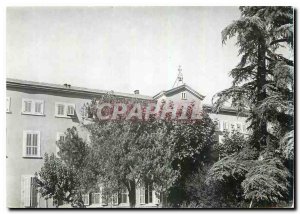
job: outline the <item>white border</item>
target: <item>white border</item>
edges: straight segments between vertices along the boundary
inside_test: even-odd
[[[275,5],[290,5],[299,9],[299,0],[263,0],[265,1],[257,0],[242,0],[238,1],[234,0],[211,0],[207,1],[187,0],[147,0],[97,0],[43,0],[45,1],[37,0],[3,0],[0,2],[1,8],[0,25],[2,40],[0,48],[1,52],[1,71],[0,88],[1,86],[0,95],[1,99],[0,112],[5,115],[1,118],[6,118],[6,111],[4,101],[6,94],[5,78],[6,76],[6,55],[5,57],[6,49],[6,7],[9,6],[76,6],[228,6],[251,5],[262,5],[266,6]],[[6,207],[6,166],[5,160],[6,154],[5,139],[6,131],[6,119],[0,123],[1,129],[2,148],[0,149],[1,153],[1,164],[0,168],[2,173],[0,187],[5,193],[5,194],[0,194],[0,207],[1,213],[8,213],[9,211]],[[211,211],[206,210],[205,212],[213,213],[218,212],[217,210]],[[260,210],[255,213],[263,213],[266,211]],[[101,210],[101,212],[108,212],[112,213],[112,211]],[[288,211],[280,210],[280,212],[290,212]],[[243,210],[236,210],[237,212],[241,212]],[[299,101],[299,92],[297,97]],[[157,212],[161,213],[164,211],[159,211]],[[298,29],[298,22],[296,25]],[[295,191],[299,193],[298,189]],[[80,213],[85,211],[81,210]],[[299,188],[299,185],[295,186]],[[297,171],[299,168],[298,164]]]

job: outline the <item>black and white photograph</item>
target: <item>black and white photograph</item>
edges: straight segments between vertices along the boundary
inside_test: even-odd
[[[5,160],[6,170],[6,208],[93,209],[190,209],[262,209],[295,208],[295,124],[294,26],[295,8],[291,6],[6,6],[5,11],[6,59],[5,74],[6,111],[4,124],[6,139]]]

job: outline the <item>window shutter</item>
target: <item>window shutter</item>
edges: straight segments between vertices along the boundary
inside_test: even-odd
[[[40,157],[41,155],[41,143],[40,136],[40,132],[37,132],[37,156]]]
[[[148,184],[148,193],[146,194],[150,195],[148,197],[148,203],[153,203],[153,191],[152,184]]]
[[[29,176],[22,176],[22,190],[23,194],[21,195],[23,195],[24,207],[30,207],[31,203],[30,197],[31,193],[31,177]]]
[[[73,116],[74,114],[74,106],[72,105],[68,105],[67,108],[67,115]]]
[[[43,114],[43,102],[35,102],[35,113],[42,114]]]
[[[140,204],[140,186],[141,185],[137,186],[136,191],[136,204]]]
[[[118,203],[119,205],[122,201],[121,195],[121,191],[119,191],[118,194]]]
[[[36,208],[37,208],[38,204],[38,193],[35,181],[35,177],[31,177],[30,180],[31,180],[30,185],[30,194],[31,202],[30,206]]]
[[[25,101],[25,107],[24,112],[31,112],[31,109],[32,105],[31,107],[32,103],[31,101]]]
[[[140,192],[139,196],[140,195],[139,199],[140,197],[140,204],[145,204],[145,187],[142,183],[140,186],[140,187],[139,191],[140,189],[139,194]]]

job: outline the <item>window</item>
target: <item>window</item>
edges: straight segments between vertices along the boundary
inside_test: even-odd
[[[38,206],[38,193],[37,186],[35,181],[35,177],[30,175],[23,175],[21,178],[21,186],[22,202],[23,206],[27,208],[37,208]]]
[[[42,100],[24,99],[22,101],[22,114],[26,114],[39,115],[43,115],[44,111],[44,101]]]
[[[10,97],[6,97],[6,112],[10,112],[11,98]]]
[[[24,131],[23,134],[23,156],[26,157],[40,157],[40,132],[38,131]]]
[[[186,92],[182,92],[181,95],[181,99],[185,100],[186,98],[187,100],[186,96]]]
[[[140,190],[140,203],[142,204],[153,203],[153,185],[151,184],[146,184],[148,183],[141,185]]]
[[[60,115],[62,115],[63,117],[64,113],[64,105],[62,104],[58,104],[57,108],[58,108],[57,114]]]
[[[67,115],[72,116],[74,115],[74,107],[72,105],[68,105],[67,108]]]
[[[220,121],[216,119],[215,118],[214,122],[216,129],[216,130],[220,130]]]
[[[84,194],[83,196],[82,194],[82,199],[84,203],[84,205],[89,205],[89,194]]]
[[[148,184],[147,186],[146,184],[145,193],[145,199],[146,203],[153,203],[153,199],[152,195],[153,197],[153,191],[152,193],[153,187],[152,189],[152,184]]]
[[[108,193],[104,191],[103,190],[102,188],[101,195],[101,204],[105,206],[108,205]]]
[[[57,102],[56,104],[55,102],[55,116],[58,117],[71,117],[75,115],[75,104],[67,103],[61,103]]]
[[[118,193],[114,193],[112,196],[112,204],[114,205],[118,205]]]
[[[101,193],[92,193],[92,204],[101,204]]]
[[[124,188],[121,190],[121,203],[128,203],[128,190]]]
[[[145,187],[143,184],[140,188],[140,202],[141,204],[145,204]]]
[[[229,123],[227,121],[223,121],[223,131],[228,131],[229,129]]]

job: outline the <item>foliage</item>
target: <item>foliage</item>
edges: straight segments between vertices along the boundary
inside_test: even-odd
[[[85,126],[91,134],[91,149],[93,152],[93,159],[95,164],[102,167],[94,167],[101,183],[105,183],[108,187],[117,191],[123,186],[127,188],[129,192],[129,199],[131,206],[135,206],[135,185],[144,181],[153,182],[155,190],[161,192],[165,192],[182,176],[188,171],[193,164],[198,166],[199,162],[206,161],[210,157],[203,151],[213,145],[213,141],[214,125],[207,114],[203,114],[201,120],[189,120],[184,122],[177,120],[158,120],[154,118],[148,121],[130,120],[110,120],[100,121],[96,119],[94,123]],[[93,105],[89,107],[93,110]]]
[[[280,160],[274,157],[273,159],[257,161],[256,162],[255,166],[252,167],[246,175],[245,179],[242,183],[242,188],[244,189],[245,199],[249,199],[258,202],[279,202],[280,199],[284,199],[288,191],[288,183],[287,178],[289,174],[288,170],[284,167]]]
[[[57,144],[59,148],[58,157],[53,154],[49,155],[45,153],[45,161],[40,171],[36,173],[37,183],[40,188],[39,189],[43,197],[48,198],[53,198],[56,204],[59,205],[63,202],[71,203],[72,206],[83,207],[82,194],[84,193],[94,185],[97,180],[93,175],[90,165],[91,160],[89,147],[78,135],[77,128],[73,127],[66,130],[65,135],[65,141],[59,140]]]
[[[40,171],[36,175],[37,184],[40,189],[39,189],[42,196],[46,199],[53,198],[54,202],[57,206],[63,201],[68,202],[73,202],[74,196],[76,195],[76,191],[79,183],[76,172],[68,167],[63,163],[61,159],[57,158],[53,153],[49,156],[46,152],[44,159],[44,164]]]
[[[246,140],[245,135],[235,130],[232,130],[230,134],[228,131],[224,132],[223,138],[223,142],[215,145],[215,150],[218,151],[220,159],[221,158],[240,152],[243,147],[244,147],[246,143]]]
[[[235,179],[236,195],[242,190],[245,202],[250,200],[250,208],[254,202],[256,207],[261,207],[269,206],[275,202],[280,204],[280,200],[286,200],[291,191],[289,187],[292,180],[288,176],[293,170],[293,166],[288,164],[293,160],[294,128],[293,124],[294,120],[294,67],[294,62],[279,52],[283,49],[293,51],[293,9],[289,7],[240,7],[241,17],[223,30],[222,35],[223,43],[235,36],[237,40],[236,44],[239,48],[240,62],[230,73],[233,79],[232,86],[216,94],[213,100],[215,110],[218,111],[226,101],[231,101],[233,107],[237,108],[239,112],[249,112],[248,120],[251,125],[247,128],[251,131],[249,137],[240,148],[231,147],[232,142],[228,141],[229,145],[223,149],[226,155],[211,167],[208,174],[207,182],[225,185]],[[228,152],[226,148],[233,152]]]

